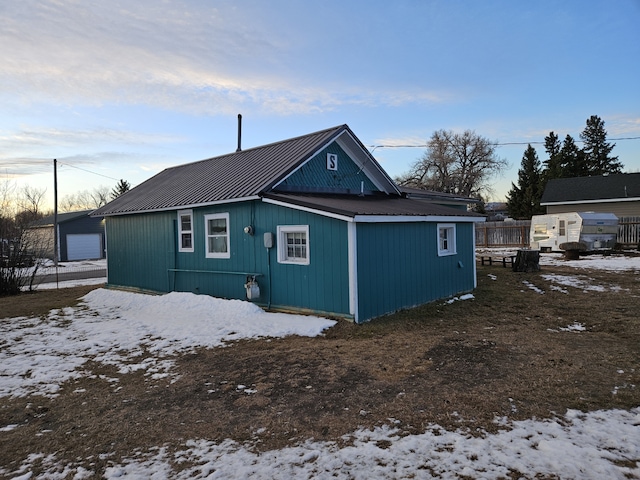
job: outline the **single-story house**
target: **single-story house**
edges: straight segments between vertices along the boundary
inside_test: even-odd
[[[618,217],[640,216],[640,173],[623,173],[583,177],[551,179],[547,184],[541,199],[541,206],[546,207],[547,214],[582,211],[603,212],[613,213]]]
[[[70,261],[104,259],[105,255],[105,223],[102,217],[90,215],[94,210],[85,210],[73,212],[61,213],[57,215],[58,260],[65,262]],[[31,224],[27,231],[29,242],[38,255],[43,255],[47,258],[54,259],[54,215],[50,215]]]
[[[108,243],[108,286],[156,292],[185,291],[233,299],[248,299],[268,309],[342,317],[361,322],[402,309],[473,290],[476,285],[474,226],[485,217],[466,211],[469,200],[436,194],[419,199],[401,191],[346,124],[336,127],[274,143],[166,169],[92,213],[105,218]]]

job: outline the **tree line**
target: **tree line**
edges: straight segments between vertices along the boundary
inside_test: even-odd
[[[52,251],[51,238],[30,229],[36,222],[49,215],[53,215],[53,211],[44,209],[44,201],[46,190],[27,185],[19,189],[16,184],[8,180],[0,181],[0,296],[16,294],[25,289],[32,290],[38,269],[45,264],[47,252]],[[91,191],[85,191],[62,197],[60,212],[95,209],[118,197],[130,189],[130,183],[121,179],[113,189],[99,187]]]
[[[425,152],[410,168],[407,172],[394,180],[401,186],[453,194],[476,199],[480,201],[475,210],[484,213],[484,201],[492,194],[491,179],[502,172],[510,165],[495,153],[499,145],[469,130],[459,133],[448,130],[440,130],[433,133],[427,143]],[[604,121],[594,114],[586,122],[586,126],[580,135],[583,147],[579,148],[571,135],[567,135],[562,142],[557,134],[552,131],[545,138],[546,159],[540,163],[536,150],[529,144],[524,153],[518,173],[517,184],[513,182],[507,197],[507,207],[511,218],[527,219],[536,214],[545,213],[539,203],[547,183],[550,179],[621,173],[623,166],[611,153],[615,145],[607,142]]]
[[[596,115],[592,115],[586,122],[586,126],[579,136],[584,146],[580,149],[571,135],[567,135],[561,143],[558,134],[552,131],[545,137],[544,143],[547,158],[541,163],[535,149],[529,144],[524,152],[519,171],[517,184],[512,183],[511,188],[507,195],[507,207],[510,217],[518,219],[529,219],[533,215],[545,213],[545,209],[539,205],[548,181],[554,179],[622,173],[623,166],[616,156],[610,155],[615,145],[606,141],[607,132],[604,127],[604,121]]]

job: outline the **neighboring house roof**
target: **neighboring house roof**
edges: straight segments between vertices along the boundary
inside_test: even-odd
[[[379,195],[365,196],[343,195],[285,194],[277,193],[264,194],[264,198],[268,201],[318,210],[352,218],[358,216],[422,216],[477,217],[479,221],[483,221],[485,216],[456,208],[444,206],[418,199],[395,196]]]
[[[597,176],[551,179],[547,184],[541,200],[541,205],[565,204],[570,203],[587,203],[621,201],[640,201],[640,173],[622,173]]]
[[[57,220],[58,224],[68,222],[74,220],[78,218],[85,217],[91,214],[95,210],[85,210],[81,211],[60,213],[57,216]],[[54,215],[50,215],[45,217],[30,224],[28,228],[33,228],[46,227],[53,226],[55,220]]]
[[[178,208],[194,207],[255,198],[271,190],[314,155],[332,142],[338,141],[382,192],[399,195],[399,189],[346,125],[342,125],[314,133],[266,145],[166,169],[97,210],[93,215],[107,216],[152,211],[174,210]]]
[[[400,186],[400,190],[408,196],[414,198],[422,198],[430,200],[461,203],[481,203],[480,200],[455,194],[426,190],[403,186]]]

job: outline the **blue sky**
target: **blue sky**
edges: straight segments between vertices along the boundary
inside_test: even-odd
[[[320,2],[297,0],[128,0],[24,0],[0,4],[0,179],[46,189],[50,207],[53,199],[53,158],[58,158],[59,197],[104,185],[112,187],[121,177],[135,186],[164,168],[235,151],[238,112],[243,115],[242,148],[261,145],[347,123],[365,145],[423,145],[435,130],[471,131],[500,143],[525,143],[498,147],[497,154],[509,161],[511,168],[495,180],[493,201],[503,199],[517,173],[527,142],[541,142],[550,131],[578,139],[588,117],[596,114],[604,120],[609,139],[640,137],[640,0],[521,1],[327,0]],[[392,177],[406,172],[423,152],[423,148],[375,148],[373,154]],[[640,139],[615,141],[614,155],[618,155],[627,172],[640,172]],[[543,145],[535,145],[541,160],[545,158]]]

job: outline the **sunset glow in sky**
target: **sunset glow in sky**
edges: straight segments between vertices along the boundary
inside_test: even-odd
[[[0,179],[47,189],[47,202],[53,206],[53,158],[58,160],[59,197],[103,185],[113,187],[121,177],[135,186],[165,168],[236,151],[237,113],[243,114],[243,149],[274,142],[347,123],[392,177],[406,172],[425,150],[421,147],[390,148],[395,145],[423,145],[435,130],[471,130],[499,143],[498,153],[512,165],[502,178],[495,178],[495,200],[503,199],[518,171],[527,142],[541,142],[550,131],[577,139],[590,115],[600,115],[626,172],[640,172],[640,0],[497,1],[341,0],[314,2],[299,0],[143,0],[133,1],[21,0],[0,5]],[[542,144],[535,144],[541,161],[546,158]]]

